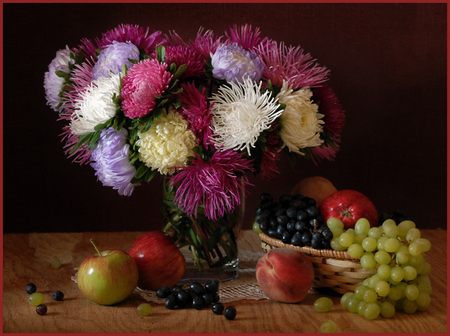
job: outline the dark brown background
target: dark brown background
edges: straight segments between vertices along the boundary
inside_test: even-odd
[[[322,162],[317,166],[311,161],[301,160],[293,168],[283,159],[280,177],[267,183],[256,177],[251,177],[254,187],[249,188],[245,228],[250,228],[260,192],[269,191],[276,197],[290,192],[293,186],[304,177],[320,175],[330,179],[338,189],[355,189],[368,196],[382,212],[401,207],[414,217],[419,228],[446,228],[447,129],[446,4],[298,4],[4,4],[4,103],[3,108],[4,232],[109,231],[139,231],[161,228],[160,202],[161,188],[159,181],[136,188],[132,197],[121,197],[111,188],[104,187],[96,179],[92,168],[71,163],[63,154],[60,136],[62,124],[56,121],[57,115],[46,104],[43,86],[43,76],[56,51],[67,46],[77,46],[81,38],[94,38],[122,23],[136,24],[165,32],[174,30],[186,39],[194,38],[199,26],[214,30],[219,35],[231,25],[248,23],[260,28],[263,35],[295,46],[300,45],[323,65],[331,69],[331,83],[347,114],[347,126],[342,137],[342,149],[334,162]]]

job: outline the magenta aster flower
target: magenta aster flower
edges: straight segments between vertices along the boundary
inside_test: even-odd
[[[325,123],[323,126],[324,131],[332,137],[333,137],[333,143],[336,148],[329,146],[322,145],[322,146],[313,148],[313,154],[312,159],[316,162],[314,159],[320,159],[325,158],[329,160],[334,158],[337,150],[339,149],[341,134],[346,122],[345,117],[345,113],[336,95],[330,86],[326,84],[313,90],[313,99],[319,103],[319,112],[324,115],[323,120]]]
[[[255,48],[259,44],[261,39],[259,38],[260,32],[258,27],[253,31],[251,25],[246,24],[239,27],[236,25],[230,28],[230,32],[224,32],[228,39],[227,43],[230,44],[236,43],[245,49],[248,50]]]
[[[91,166],[96,170],[95,174],[104,186],[109,186],[118,191],[119,195],[131,196],[135,185],[131,183],[131,179],[135,176],[136,170],[134,166],[130,164],[129,155],[129,145],[127,142],[128,131],[124,128],[117,132],[113,127],[107,129],[103,129],[98,143],[96,147],[92,152],[91,161]]]
[[[140,49],[145,51],[146,54],[151,54],[155,50],[157,46],[162,45],[166,45],[168,42],[166,38],[163,35],[161,31],[156,31],[150,34],[149,33],[149,28],[147,27],[144,31],[144,28],[137,25],[126,24],[122,24],[117,27],[103,34],[101,39],[97,39],[98,46],[102,49],[111,44],[115,41],[122,42],[126,42],[130,41]]]
[[[92,81],[92,74],[91,74],[93,66],[91,63],[92,59],[86,61],[79,65],[77,64],[72,71],[71,81],[74,83],[72,85],[68,90],[64,92],[64,98],[65,100],[64,109],[60,114],[59,120],[71,121],[75,111],[76,102],[81,98],[81,94],[88,88]],[[73,162],[81,164],[86,164],[90,162],[91,151],[88,149],[86,144],[81,146],[71,153],[72,149],[76,143],[78,143],[79,139],[78,135],[73,134],[70,125],[68,125],[64,127],[63,126],[62,141],[65,141],[64,149],[65,153],[69,158],[73,157]]]
[[[280,173],[277,164],[281,157],[281,151],[282,149],[279,145],[279,137],[273,130],[268,136],[265,143],[267,150],[261,152],[260,165],[260,175],[263,180],[270,180],[276,177]],[[271,126],[275,129],[279,126],[275,123]]]
[[[205,216],[213,221],[222,216],[228,212],[232,212],[235,208],[241,204],[241,195],[245,184],[249,184],[248,180],[244,173],[247,170],[253,171],[252,162],[239,153],[231,150],[216,151],[211,159],[207,162],[202,160],[198,155],[192,160],[190,165],[180,169],[179,172],[170,178],[170,183],[176,186],[179,182],[175,195],[174,203],[186,212],[188,216],[193,216],[197,219],[197,213],[199,206],[203,206]],[[241,180],[238,174],[243,176]]]
[[[209,58],[211,53],[215,53],[217,49],[222,43],[222,37],[217,38],[212,30],[205,31],[204,28],[200,28],[194,41],[190,41],[190,45],[191,45],[196,49],[198,53],[202,54],[205,58]]]
[[[276,41],[268,40],[257,47],[259,56],[266,65],[264,71],[262,78],[265,80],[270,80],[272,84],[281,87],[283,80],[287,82],[291,88],[316,87],[326,81],[329,71],[326,67],[322,67],[318,66],[309,54],[304,54],[303,49],[299,46],[295,48],[291,46],[289,48],[282,42],[278,45]]]
[[[167,71],[168,65],[165,63],[161,63],[154,59],[145,59],[132,67],[123,78],[122,87],[122,108],[125,115],[131,119],[144,116],[151,112],[155,106],[157,98],[155,97],[162,94],[167,88],[172,78],[172,74]]]
[[[96,59],[97,52],[97,48],[94,43],[90,40],[86,38],[82,38],[84,39],[81,39],[81,43],[75,51],[77,52],[77,53],[81,51],[82,55],[85,57],[89,58],[93,57],[92,58]]]
[[[181,109],[178,111],[189,124],[191,129],[199,140],[207,147],[212,144],[212,131],[210,127],[212,116],[209,109],[205,94],[206,88],[203,88],[201,92],[195,87],[194,83],[184,83],[180,85],[183,89],[183,91],[179,96],[181,103]]]
[[[196,77],[195,78],[204,76],[205,57],[196,51],[193,47],[181,46],[165,46],[165,62],[169,65],[175,63],[178,67],[182,65],[186,65],[188,67],[186,69],[180,77],[180,80]],[[151,56],[152,58],[156,58],[156,51]]]
[[[139,61],[139,50],[133,43],[129,42],[122,42],[112,41],[114,42],[101,51],[95,64],[92,73],[93,79],[97,79],[101,77],[108,77],[112,74],[110,73],[117,74],[122,71],[123,65],[126,65],[129,70],[133,65],[129,60],[134,60]]]

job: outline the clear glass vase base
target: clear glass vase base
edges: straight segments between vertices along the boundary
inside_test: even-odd
[[[182,283],[190,283],[194,282],[205,283],[209,280],[217,280],[221,282],[226,282],[235,280],[239,274],[239,259],[234,260],[220,267],[209,267],[205,261],[201,268],[196,264],[192,258],[192,252],[187,249],[183,248],[179,250],[181,250],[186,259],[186,270],[179,282]]]

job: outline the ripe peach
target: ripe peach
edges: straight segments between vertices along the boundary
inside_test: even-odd
[[[271,299],[279,302],[294,303],[302,301],[306,296],[314,280],[314,271],[312,263],[308,257],[302,253],[293,249],[281,248],[277,248],[270,251],[261,258],[259,260],[256,267],[256,279],[263,293]]]
[[[296,194],[302,194],[303,196],[307,196],[312,198],[316,200],[318,207],[324,199],[330,195],[338,191],[332,183],[327,179],[323,177],[319,176],[315,176],[313,177],[309,177],[302,180],[293,188],[291,194],[295,195]]]

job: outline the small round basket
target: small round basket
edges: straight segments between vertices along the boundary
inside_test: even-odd
[[[376,270],[366,271],[361,265],[359,259],[354,259],[345,251],[340,251],[328,249],[314,249],[310,247],[300,247],[289,244],[284,244],[281,240],[272,238],[263,233],[260,233],[261,244],[263,251],[268,252],[273,249],[278,248],[284,248],[293,249],[301,252],[308,256],[314,267],[315,275],[315,279],[312,287],[316,289],[328,288],[339,294],[344,294],[347,292],[353,292],[357,286],[361,284],[365,279],[375,274]]]

